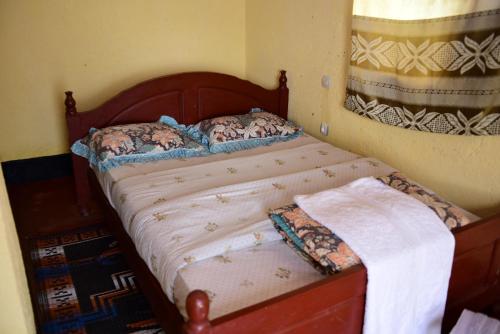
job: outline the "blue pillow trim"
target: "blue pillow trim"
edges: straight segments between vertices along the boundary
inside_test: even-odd
[[[72,153],[85,158],[89,160],[89,161],[92,165],[96,165],[98,163],[95,159],[95,155],[91,155],[91,149],[86,145],[81,142],[81,140],[76,140],[78,141],[74,142],[70,149]]]
[[[182,158],[187,158],[200,156],[204,155],[205,150],[195,149],[177,148],[179,149],[175,149],[158,153],[148,153],[129,155],[118,156],[108,160],[105,162],[99,162],[97,166],[101,172],[105,172],[113,168],[119,167],[124,164],[135,163],[140,163],[171,159]]]
[[[210,143],[210,136],[198,129],[197,125],[190,125],[186,127],[186,132],[188,135],[199,143],[207,147],[211,153],[228,153],[255,148],[261,146],[266,146],[278,142],[291,140],[303,135],[303,128],[293,134],[281,136],[273,136],[262,138],[243,139],[225,142],[220,142]],[[266,112],[264,109],[258,108],[251,108],[250,113]]]
[[[170,126],[177,129],[185,129],[185,125],[181,125],[173,118],[169,116],[164,115],[160,117],[159,122]]]
[[[192,139],[199,143],[208,147],[208,141],[205,141],[203,137],[202,138],[203,134],[191,125],[187,126],[183,124],[178,124],[178,122],[173,118],[172,117],[164,115],[160,117],[159,122],[172,127],[180,131],[184,134],[189,136]]]
[[[208,149],[209,145],[209,137],[202,132],[194,125],[191,125],[186,128],[186,132],[188,135],[199,143],[207,147]]]
[[[72,145],[71,150],[74,154],[81,156],[88,159],[90,164],[97,167],[99,171],[106,172],[114,168],[131,163],[140,163],[180,158],[186,158],[204,156],[209,154],[206,149],[202,147],[198,148],[179,148],[157,153],[146,153],[118,156],[114,157],[104,161],[99,160],[95,152],[79,140]]]
[[[92,149],[78,140],[71,146],[71,151],[75,154],[85,158],[89,160],[90,165],[95,166],[102,172],[130,163],[139,163],[180,158],[186,158],[209,155],[211,153],[228,153],[255,148],[261,146],[266,146],[276,142],[281,142],[291,140],[303,135],[303,129],[293,134],[282,136],[274,136],[263,138],[257,138],[210,144],[208,136],[202,132],[194,125],[186,126],[177,122],[174,118],[167,116],[161,116],[159,122],[172,127],[180,131],[203,146],[201,149],[195,148],[180,148],[158,153],[148,153],[117,156],[106,161],[101,161]],[[90,128],[89,134],[94,133],[98,129]],[[252,112],[258,112],[263,111],[260,109],[252,110]]]
[[[206,147],[194,148],[179,148],[161,152],[151,153],[144,153],[120,156],[116,156],[105,161],[101,161],[95,152],[90,147],[78,140],[70,147],[72,152],[77,155],[88,159],[90,165],[97,167],[100,172],[105,172],[125,164],[134,163],[139,163],[170,159],[195,157],[208,155],[209,153]],[[167,116],[161,116],[160,122],[178,130],[187,135],[197,142],[197,138],[193,138],[187,131],[186,126],[178,124],[174,118]],[[89,135],[93,134],[98,129],[92,128],[89,131]]]
[[[223,152],[228,153],[243,150],[252,149],[261,146],[265,146],[270,145],[277,142],[282,142],[294,139],[302,135],[303,135],[303,129],[293,134],[284,136],[274,136],[263,138],[255,138],[244,140],[245,139],[239,140],[226,142],[216,143],[211,143],[209,146],[209,151],[212,153],[221,153]]]
[[[296,246],[302,250],[304,249],[304,243],[292,230],[284,221],[284,219],[278,214],[271,214],[270,217],[274,223],[275,222],[278,225],[280,229],[284,231],[289,238]]]

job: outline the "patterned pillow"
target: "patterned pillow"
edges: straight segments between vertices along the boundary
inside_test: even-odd
[[[390,186],[395,189],[407,194],[415,198],[425,204],[436,213],[439,217],[447,226],[450,230],[467,225],[471,222],[469,218],[465,216],[459,208],[441,198],[435,194],[427,191],[417,184],[413,183],[400,173],[398,172],[394,172],[387,176],[378,177],[377,179],[385,184]]]
[[[187,135],[181,126],[174,121],[173,126],[161,123],[143,123],[112,126],[101,129],[92,129],[86,137],[75,142],[71,148],[72,152],[88,159],[91,165],[95,166],[101,171],[106,171],[124,164],[176,158],[183,158],[203,155],[207,153],[205,147],[199,144]]]
[[[284,141],[296,138],[302,134],[302,129],[293,123],[271,113],[258,109],[244,115],[226,116],[204,120],[195,125],[188,127],[189,133],[198,137],[201,143],[208,145],[210,152],[214,153],[225,152],[231,152],[270,144],[277,141]]]

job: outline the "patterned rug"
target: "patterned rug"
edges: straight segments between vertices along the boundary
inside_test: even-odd
[[[46,334],[54,334],[71,333],[78,334],[107,333],[134,333],[139,334],[164,333],[156,320],[146,299],[137,286],[134,274],[130,269],[113,236],[100,225],[94,227],[36,240],[32,251],[32,255],[38,288],[38,305],[41,316],[41,325],[40,332]]]

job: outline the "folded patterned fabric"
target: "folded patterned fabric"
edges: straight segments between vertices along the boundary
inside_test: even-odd
[[[269,216],[278,232],[282,235],[284,240],[302,257],[320,271],[326,274],[336,273],[360,263],[360,259],[345,242],[340,239],[335,233],[313,219],[295,203],[270,211]],[[398,172],[394,172],[387,176],[378,177],[377,180],[421,201],[434,211],[450,230],[467,225],[470,221],[459,208],[424,189],[420,186],[410,181]]]
[[[272,211],[270,213],[270,217],[275,227],[287,243],[290,246],[300,255],[317,269],[324,273],[336,273],[360,263],[359,257],[353,252],[349,246],[330,230],[308,216],[306,212],[299,208],[295,203]]]
[[[422,202],[435,212],[439,217],[447,226],[450,230],[467,225],[471,222],[469,218],[465,216],[459,208],[441,198],[435,194],[425,190],[417,184],[409,180],[399,172],[394,172],[387,176],[378,177],[377,179],[385,184],[390,186],[395,189],[407,194]]]

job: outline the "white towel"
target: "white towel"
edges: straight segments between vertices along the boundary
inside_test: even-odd
[[[464,309],[457,323],[449,334],[468,334],[472,333],[477,334],[496,334],[500,333],[500,321],[489,317],[480,313],[475,313],[468,310]]]
[[[371,177],[357,180],[347,185],[311,195],[295,196],[295,202],[311,217],[331,230],[346,242],[361,259],[367,269],[368,279],[363,333],[405,333],[440,333],[454,251],[454,237],[434,212],[421,202],[382,183]]]

